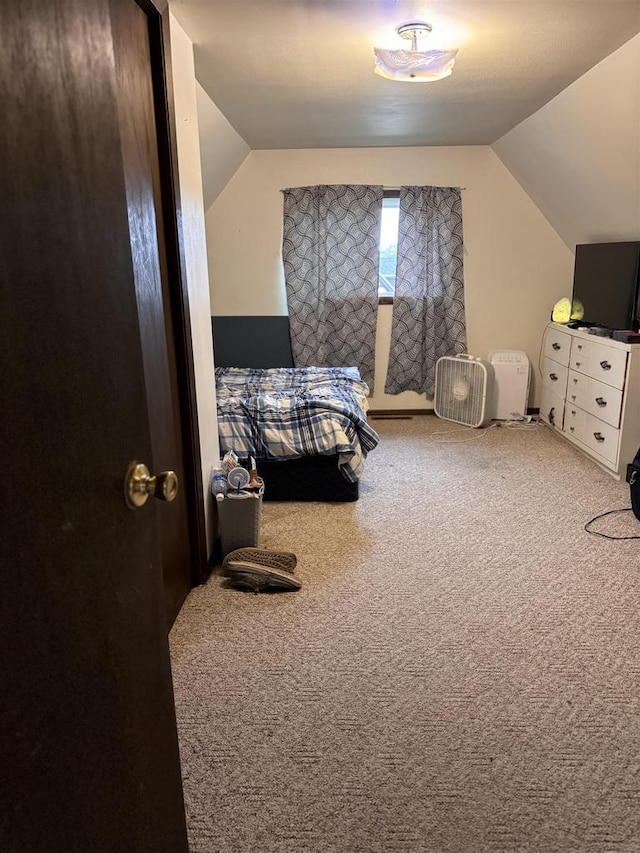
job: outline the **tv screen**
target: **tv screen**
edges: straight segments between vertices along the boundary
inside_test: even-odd
[[[573,291],[573,300],[582,303],[584,314],[578,325],[594,325],[614,329],[638,329],[637,305],[640,270],[640,241],[587,244],[576,245]]]

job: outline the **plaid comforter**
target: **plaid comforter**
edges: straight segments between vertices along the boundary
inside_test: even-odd
[[[361,379],[357,368],[277,368],[271,369],[217,368],[216,374],[219,438],[222,453],[232,450],[241,457],[292,459],[303,456],[338,454],[340,468],[347,481],[356,482],[361,475],[367,453],[377,445],[379,437],[366,421],[368,387]]]

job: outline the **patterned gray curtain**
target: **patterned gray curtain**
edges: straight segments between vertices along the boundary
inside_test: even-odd
[[[396,283],[393,309],[390,354],[385,390],[389,394],[397,394],[406,390],[414,390],[432,399],[434,394],[435,362],[442,356],[466,352],[466,333],[463,282],[463,242],[461,192],[458,188],[432,187],[400,187]]]
[[[379,243],[383,190],[381,186],[334,185],[284,189],[283,256],[293,358],[296,366],[357,366],[364,381],[373,389],[378,292]]]

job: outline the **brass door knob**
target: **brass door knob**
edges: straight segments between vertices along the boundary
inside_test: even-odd
[[[133,460],[128,467],[125,479],[125,500],[128,506],[133,509],[143,506],[151,495],[162,501],[171,502],[176,498],[178,491],[178,477],[174,471],[164,471],[157,475],[151,475],[146,465]]]

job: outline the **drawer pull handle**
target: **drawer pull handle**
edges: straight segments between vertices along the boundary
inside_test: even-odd
[[[573,379],[573,383],[576,384],[578,383],[578,379],[574,377]]]
[[[602,397],[598,397],[594,399],[598,406],[603,407],[607,406],[607,401],[603,398]]]
[[[577,361],[575,362],[576,366],[576,367],[580,367],[581,366],[581,362]]]
[[[581,351],[583,347],[584,346],[580,344],[579,343],[577,348]]]
[[[594,432],[593,434],[596,440],[600,443],[604,442],[605,441],[605,437],[603,436],[601,432]]]
[[[611,364],[607,361],[605,360],[600,362],[600,366],[601,366],[603,370],[610,370],[611,368]]]
[[[552,372],[549,376],[552,381],[557,381],[558,379],[558,378],[557,374],[553,373]]]
[[[571,395],[571,399],[575,401],[576,397],[576,395]]]
[[[559,343],[555,342],[552,344],[552,348],[556,351],[561,349],[561,345]]]
[[[572,416],[575,416],[576,414],[576,410],[572,410],[571,412]]]
[[[570,429],[571,432],[574,432],[575,428],[574,426],[571,426]]]

